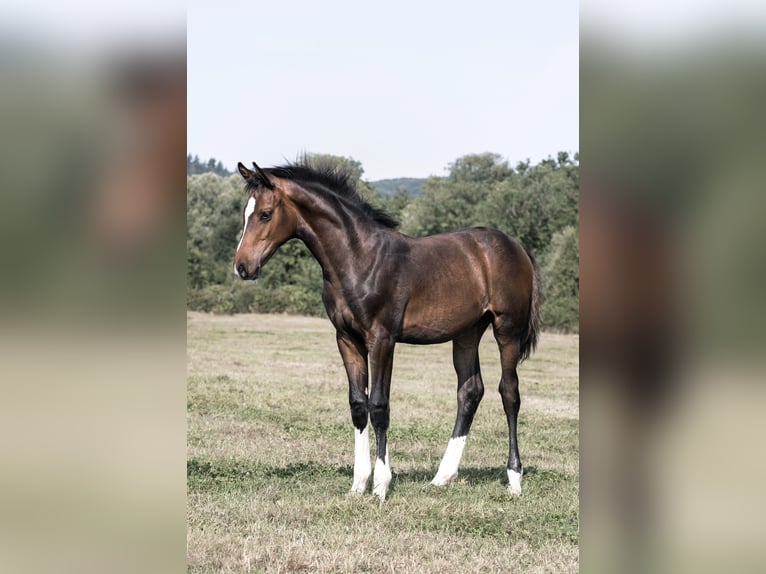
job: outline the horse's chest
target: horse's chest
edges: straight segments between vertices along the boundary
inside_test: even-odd
[[[329,319],[338,330],[347,331],[353,331],[357,330],[358,326],[351,308],[345,298],[333,288],[326,286],[323,293],[323,299]]]
[[[356,333],[363,336],[368,332],[374,323],[388,324],[387,320],[391,315],[385,310],[391,303],[385,304],[386,299],[376,292],[360,288],[355,291],[349,292],[326,285],[323,295],[326,310],[331,321],[338,330]]]

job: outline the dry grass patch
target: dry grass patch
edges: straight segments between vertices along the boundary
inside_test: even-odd
[[[498,351],[490,333],[481,343],[482,370],[487,390],[475,420],[457,482],[441,490],[429,486],[451,432],[456,406],[450,344],[427,347],[397,346],[393,378],[389,451],[394,477],[387,503],[380,507],[373,495],[352,496],[353,433],[347,403],[347,386],[332,327],[326,319],[262,315],[218,316],[189,313],[187,342],[188,364],[188,560],[190,572],[496,572],[516,570],[527,572],[576,572],[578,565],[579,506],[578,393],[578,337],[544,333],[537,354],[521,367],[522,405],[519,426],[520,452],[525,465],[524,496],[514,499],[506,494],[504,467],[507,455],[507,428],[496,386],[500,376]]]

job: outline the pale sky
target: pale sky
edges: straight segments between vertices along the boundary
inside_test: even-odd
[[[468,153],[496,152],[513,163],[529,158],[534,162],[561,151],[578,152],[578,4],[575,0],[513,1],[345,1],[341,0],[242,2],[191,0],[187,10],[188,101],[188,151],[203,158],[216,157],[232,170],[238,161],[268,166],[291,160],[304,151],[350,156],[362,162],[366,179],[442,175],[447,164]]]

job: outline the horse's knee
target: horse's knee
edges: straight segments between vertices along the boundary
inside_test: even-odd
[[[370,398],[369,405],[369,414],[371,423],[375,429],[387,429],[389,424],[390,412],[389,401],[382,397]]]
[[[366,399],[350,400],[350,406],[351,416],[353,425],[358,429],[361,430],[367,426],[368,416],[368,411],[367,400]]]

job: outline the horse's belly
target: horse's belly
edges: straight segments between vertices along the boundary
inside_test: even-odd
[[[451,340],[457,335],[476,324],[486,311],[486,307],[476,293],[472,293],[462,298],[443,298],[435,300],[424,300],[420,298],[410,301],[403,318],[401,333],[399,340],[406,343],[423,344],[439,343]]]

